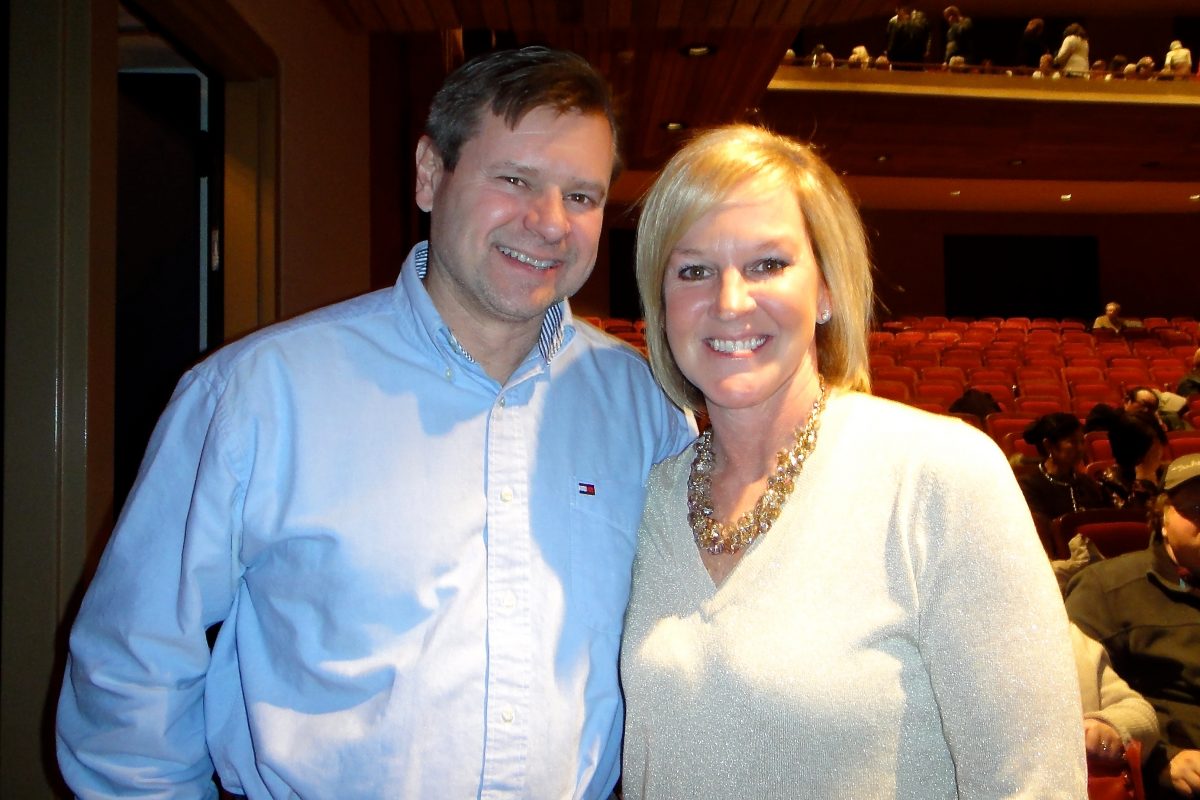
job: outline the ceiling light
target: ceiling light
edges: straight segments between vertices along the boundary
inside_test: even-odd
[[[1025,163],[1023,159],[1018,158],[1010,160],[1009,164],[1012,166],[1021,166]]]
[[[880,154],[882,155],[877,156],[876,161],[879,163],[883,163],[889,160],[889,156],[885,154]]]
[[[961,195],[961,190],[951,190],[949,193],[951,197],[957,197]]]
[[[1072,200],[1072,194],[1067,193],[1059,195],[1062,202],[1068,202]]]
[[[662,128],[670,132],[681,131],[687,127],[686,123],[679,121],[667,121],[662,124]]]
[[[704,57],[712,55],[716,52],[715,46],[705,43],[695,43],[681,47],[680,51],[684,56],[694,58]]]
[[[1189,200],[1193,202],[1197,202],[1200,201],[1200,194],[1193,194],[1189,196]]]

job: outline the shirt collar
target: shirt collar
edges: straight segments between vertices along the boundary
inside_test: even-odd
[[[567,302],[563,300],[550,307],[545,314],[538,339],[538,351],[544,362],[549,363],[562,348],[567,339],[567,328],[573,326],[573,319]],[[419,281],[423,282],[428,272],[429,243],[425,241],[417,245],[410,254],[406,264],[413,268]],[[439,321],[442,328],[449,344],[456,354],[472,363],[476,363],[474,359],[459,342],[447,325]]]

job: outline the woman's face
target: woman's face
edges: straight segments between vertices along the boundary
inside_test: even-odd
[[[1075,433],[1055,441],[1047,440],[1047,452],[1057,465],[1073,470],[1081,460],[1084,450],[1084,437],[1082,431],[1076,431]]]
[[[680,371],[703,393],[711,411],[776,404],[779,409],[812,393],[807,389],[816,385],[818,364],[814,334],[817,317],[829,307],[828,293],[815,258],[795,192],[759,178],[745,180],[720,204],[703,216],[686,232],[669,255],[663,286],[667,338]]]

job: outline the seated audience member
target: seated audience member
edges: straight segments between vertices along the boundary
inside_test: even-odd
[[[1035,446],[1043,460],[1035,472],[1020,477],[1018,481],[1036,521],[1041,524],[1064,514],[1086,509],[1106,507],[1107,503],[1096,482],[1078,470],[1083,454],[1083,431],[1079,420],[1074,414],[1059,412],[1042,416],[1024,431],[1023,437],[1026,442]]]
[[[1175,391],[1175,393],[1186,398],[1193,394],[1200,393],[1200,348],[1198,348],[1193,355],[1192,360],[1192,370],[1182,378]]]
[[[1093,321],[1092,330],[1107,329],[1121,332],[1127,325],[1124,319],[1120,317],[1121,308],[1120,304],[1115,302],[1110,302],[1106,305],[1104,315],[1098,317]]]
[[[1148,411],[1121,414],[1109,427],[1108,434],[1115,464],[1104,471],[1100,479],[1100,486],[1109,502],[1114,508],[1148,510],[1158,492],[1158,472],[1166,439],[1165,432],[1156,417]]]
[[[1190,73],[1192,65],[1192,57],[1189,49],[1182,46],[1182,41],[1175,40],[1170,43],[1169,49],[1164,59],[1163,73],[1176,78],[1186,78]]]
[[[864,69],[868,69],[870,65],[871,61],[869,53],[864,45],[858,45],[853,48],[849,57],[847,66],[851,68]]]
[[[1134,386],[1125,391],[1120,408],[1103,403],[1098,403],[1089,411],[1084,426],[1085,433],[1100,430],[1108,431],[1123,414],[1145,413],[1151,415],[1162,430],[1168,430],[1171,426],[1163,419],[1160,401],[1164,394],[1147,386]]]
[[[1087,635],[1076,624],[1071,624],[1070,631],[1080,687],[1084,718],[1085,746],[1089,755],[1104,758],[1122,758],[1127,744],[1135,739],[1141,743],[1143,753],[1148,753],[1157,741],[1158,723],[1154,708],[1116,673],[1107,652],[1101,644]]]
[[[986,423],[986,418],[989,414],[1001,412],[1003,409],[990,393],[974,388],[969,388],[949,406],[948,411],[955,413],[968,413],[978,418],[980,428],[984,427]]]
[[[892,71],[892,66],[886,54],[882,54],[875,58],[873,64],[873,68],[879,70],[888,71]]]
[[[1157,80],[1156,64],[1153,58],[1149,56],[1144,56],[1138,60],[1135,66],[1135,78],[1142,80]]]
[[[1032,78],[1039,79],[1047,78],[1056,79],[1060,78],[1061,74],[1054,66],[1054,59],[1052,55],[1048,53],[1041,57],[1037,68],[1031,75]]]
[[[1125,77],[1125,70],[1129,65],[1128,58],[1123,55],[1119,54],[1114,56],[1109,63],[1108,68],[1108,73],[1105,77],[1105,81],[1114,80],[1123,80]]]
[[[1102,59],[1094,60],[1091,65],[1089,77],[1094,76],[1106,75],[1108,70],[1108,64]]]
[[[1097,562],[1078,573],[1066,587],[1067,613],[1085,634],[1099,642],[1106,650],[1116,671],[1155,708],[1162,737],[1146,756],[1144,769],[1148,798],[1194,797],[1200,790],[1200,568],[1200,454],[1193,454],[1174,460],[1167,470],[1163,492],[1155,503],[1155,529],[1148,549]]]

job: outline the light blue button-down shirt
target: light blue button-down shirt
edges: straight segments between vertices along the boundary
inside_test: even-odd
[[[571,318],[564,302],[549,314],[541,342],[502,387],[456,344],[420,283],[427,251],[423,244],[412,252],[395,286],[277,325],[226,348],[185,375],[152,437],[141,471],[75,625],[58,718],[58,752],[64,776],[80,796],[214,797],[213,765],[228,788],[255,797],[591,798],[608,796],[617,778],[623,710],[617,683],[617,654],[646,476],[653,463],[684,448],[694,431],[652,382],[647,366],[634,352]],[[206,631],[223,621],[210,654]]]

